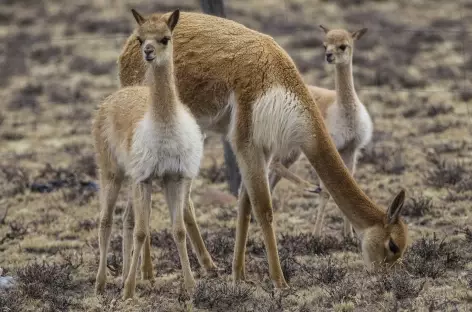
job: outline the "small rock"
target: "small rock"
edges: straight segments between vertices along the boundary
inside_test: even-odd
[[[15,286],[15,282],[13,277],[9,276],[0,276],[0,289],[4,289],[11,288]]]

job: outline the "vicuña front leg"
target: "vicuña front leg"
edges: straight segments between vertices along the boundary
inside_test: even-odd
[[[189,197],[185,208],[184,219],[187,231],[189,235],[192,246],[197,256],[200,265],[205,268],[205,270],[213,276],[217,275],[217,268],[212,259],[206,247],[201,235],[200,230],[196,221],[194,208],[192,200]]]
[[[254,214],[261,226],[269,265],[270,276],[273,283],[276,288],[284,288],[289,286],[285,280],[281,269],[273,223],[273,212],[271,199],[267,177],[267,161],[263,151],[250,146],[240,146],[237,150],[238,163],[240,167],[243,182],[253,208]],[[233,265],[233,268],[240,269],[245,265],[240,261],[244,261],[244,256],[240,254],[244,252],[247,236],[247,227],[245,223],[243,227],[238,225],[237,230],[236,246]],[[242,219],[249,209],[245,207],[240,207],[240,214],[242,218],[238,217],[238,221],[246,222],[246,220]],[[240,272],[233,272],[234,277],[239,277],[244,270],[240,270]],[[240,205],[245,205],[250,202],[246,200],[242,200]]]
[[[150,235],[149,230],[149,212],[151,208],[151,180],[146,181],[133,185],[133,206],[136,223],[135,222],[134,232],[133,253],[129,273],[126,279],[124,287],[124,299],[132,298],[134,297],[136,282],[136,273],[140,254],[147,237]]]
[[[103,293],[106,281],[107,255],[113,220],[113,214],[119,190],[120,190],[123,179],[123,174],[119,173],[117,174],[113,174],[106,172],[100,172],[100,208],[99,241],[100,256],[99,261],[99,266],[96,278],[95,293],[99,294]]]
[[[177,247],[181,264],[185,288],[192,293],[195,287],[195,281],[190,266],[186,243],[186,229],[184,219],[184,209],[189,197],[191,180],[174,177],[169,177],[164,180],[163,186],[167,203],[171,214],[172,226],[172,234]]]

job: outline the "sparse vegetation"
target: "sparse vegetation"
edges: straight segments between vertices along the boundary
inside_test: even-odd
[[[386,173],[393,174],[400,174],[404,172],[405,168],[405,164],[403,154],[401,149],[392,150],[386,147],[378,146],[374,142],[366,146],[361,153],[360,162],[363,163],[370,163],[375,165],[382,171]]]
[[[257,305],[257,300],[254,294],[255,292],[255,288],[242,284],[238,285],[233,285],[229,283],[211,280],[204,280],[197,284],[196,292],[193,298],[193,302],[197,308],[203,309],[201,308],[220,311],[233,307],[236,302],[240,308],[248,305],[248,304],[255,308]]]
[[[321,262],[321,263],[316,274],[316,278],[318,282],[325,284],[331,284],[339,282],[344,279],[347,273],[347,267],[341,264],[337,261],[330,257],[328,258]]]
[[[402,300],[408,298],[416,298],[421,292],[426,281],[424,280],[415,280],[409,273],[404,270],[399,270],[389,274],[381,278],[380,282],[382,291],[392,292],[397,300]]]
[[[18,194],[23,194],[28,186],[28,182],[29,178],[27,172],[23,168],[15,166],[0,166],[0,197],[12,197]]]
[[[394,16],[387,1],[325,1],[289,0],[268,6],[258,1],[225,1],[227,17],[269,34],[293,57],[308,83],[327,88],[334,88],[331,69],[324,69],[323,34],[317,23],[349,28],[368,27],[369,31],[356,46],[353,64],[357,92],[374,119],[374,141],[361,154],[355,176],[361,187],[375,201],[386,203],[391,191],[404,186],[409,197],[403,210],[409,222],[411,242],[399,269],[389,273],[367,273],[361,263],[358,240],[342,239],[342,215],[332,202],[328,205],[323,240],[311,236],[319,198],[313,195],[308,196],[281,183],[275,191],[275,197],[285,199],[274,215],[283,274],[290,280],[291,289],[281,295],[272,289],[262,236],[254,217],[250,226],[246,257],[246,277],[256,284],[244,283],[233,287],[231,277],[237,203],[206,205],[204,196],[210,187],[228,194],[220,137],[209,132],[202,169],[193,186],[196,214],[205,242],[221,271],[218,279],[196,274],[197,292],[192,296],[180,289],[178,260],[168,220],[160,220],[157,213],[168,214],[162,196],[154,188],[151,218],[152,261],[158,283],[137,282],[137,302],[124,302],[121,295],[122,245],[122,215],[127,199],[124,185],[115,211],[108,265],[109,282],[102,297],[93,296],[93,284],[98,263],[98,218],[97,177],[90,133],[91,121],[97,102],[118,88],[116,57],[134,26],[126,6],[124,14],[118,5],[103,7],[102,1],[81,0],[65,5],[63,0],[4,0],[0,6],[0,94],[0,265],[4,276],[13,276],[18,287],[5,289],[0,286],[0,312],[135,311],[151,312],[204,311],[314,312],[319,311],[468,311],[472,287],[472,227],[467,223],[471,218],[472,190],[470,120],[472,92],[468,87],[472,66],[470,20],[472,4],[459,1],[413,2],[399,0]],[[179,7],[184,11],[199,11],[198,1],[171,0],[147,1],[137,0],[132,3],[138,11],[169,11]],[[292,169],[307,180],[315,182],[314,173],[303,156]],[[193,272],[200,270],[195,255],[188,249]],[[68,265],[66,252],[83,252],[83,260],[74,256]],[[436,157],[423,157],[430,150]],[[433,231],[438,238],[424,236]]]
[[[446,242],[446,238],[438,239],[435,234],[432,238],[423,238],[415,242],[408,251],[404,260],[405,267],[408,272],[417,276],[424,277],[429,277],[435,279],[444,275],[448,269],[461,269],[464,263],[462,253],[452,242]]]
[[[433,168],[428,170],[425,176],[425,182],[426,184],[438,187],[453,186],[459,183],[466,176],[467,172],[463,164],[459,161],[450,161],[442,159],[437,157],[435,158],[430,158],[430,161],[433,167]]]
[[[411,197],[406,203],[405,207],[403,209],[403,214],[412,217],[423,217],[431,213],[433,209],[434,205],[433,204],[432,198],[424,196],[425,195],[420,195],[416,197]]]
[[[329,284],[323,287],[323,289],[326,293],[328,297],[327,304],[327,306],[332,306],[337,303],[348,301],[354,298],[357,294],[357,290],[359,286],[356,281],[352,276],[347,276],[341,281],[343,282]]]
[[[292,254],[303,255],[325,255],[331,250],[337,249],[340,245],[339,241],[336,238],[329,236],[322,238],[317,237],[311,234],[300,233],[296,235],[290,235],[282,234],[280,241],[281,249],[287,252]]]
[[[31,300],[41,300],[41,309],[45,311],[67,311],[75,304],[68,294],[68,292],[75,290],[81,285],[71,276],[83,264],[69,258],[63,263],[44,263],[35,262],[27,265],[21,268],[17,271],[17,288],[11,291],[7,290],[8,294],[5,303],[11,306],[15,309],[20,305],[18,300],[12,300],[13,294],[23,299],[20,301]]]

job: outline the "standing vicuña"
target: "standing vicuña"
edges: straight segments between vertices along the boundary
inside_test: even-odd
[[[289,151],[301,148],[338,206],[351,222],[361,240],[363,254],[366,265],[378,265],[384,262],[391,264],[403,255],[407,242],[407,227],[399,216],[404,201],[404,190],[399,193],[387,211],[374,204],[359,187],[344,164],[323,121],[322,115],[291,58],[271,37],[247,28],[239,23],[209,15],[184,12],[174,32],[174,58],[176,69],[177,86],[182,100],[191,110],[202,128],[227,133],[234,149],[243,180],[240,191],[238,217],[233,264],[233,281],[245,280],[245,254],[251,206],[261,227],[269,263],[270,276],[275,286],[279,288],[287,285],[281,269],[273,223],[273,212],[268,180],[268,165],[273,155],[286,155]],[[143,83],[145,69],[140,60],[139,44],[136,39],[136,34],[132,34],[128,39],[119,59],[121,86]],[[155,21],[161,18],[162,14],[154,14],[148,19]]]
[[[367,32],[366,28],[351,33],[342,29],[330,30],[320,25],[326,34],[324,45],[326,52],[326,61],[330,64],[335,64],[335,91],[312,86],[308,87],[322,114],[329,132],[334,141],[336,147],[349,171],[354,174],[359,150],[369,143],[372,137],[373,127],[371,118],[365,107],[359,99],[355,91],[352,70],[352,64],[354,41],[359,39]],[[294,176],[295,175],[287,170],[300,156],[302,150],[298,149],[279,161],[275,159],[272,166],[273,170],[269,177],[271,192],[281,178],[284,177],[293,182],[307,186],[307,182]],[[329,199],[329,193],[323,190],[323,185],[318,191],[321,196],[314,231],[314,235],[321,236],[325,208]],[[345,215],[344,220],[344,236],[353,236],[349,220]]]
[[[147,67],[146,78],[149,87],[136,86],[124,88],[109,96],[101,105],[94,121],[93,131],[100,175],[101,192],[100,196],[101,210],[99,236],[100,252],[100,262],[96,280],[96,292],[102,292],[106,281],[106,259],[116,198],[125,174],[129,173],[133,182],[133,211],[129,208],[124,215],[123,279],[125,283],[124,298],[133,297],[135,289],[136,271],[140,253],[143,249],[141,272],[144,279],[152,279],[153,274],[150,253],[149,221],[151,206],[151,182],[154,177],[162,179],[162,186],[171,216],[173,236],[178,250],[186,288],[191,290],[195,285],[189,262],[186,245],[186,227],[201,265],[212,271],[215,266],[205,246],[195,219],[193,205],[189,197],[192,179],[197,176],[203,151],[203,139],[200,129],[190,111],[180,102],[174,80],[172,32],[179,18],[179,10],[174,11],[170,16],[158,18],[148,22],[133,10],[133,14],[139,26],[135,39],[139,47],[139,62]],[[132,233],[134,227],[133,255],[130,264]]]

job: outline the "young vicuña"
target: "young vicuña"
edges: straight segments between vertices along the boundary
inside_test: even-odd
[[[123,88],[106,98],[99,108],[93,126],[93,134],[100,174],[101,191],[100,196],[101,210],[99,236],[100,260],[96,281],[96,293],[103,292],[106,279],[106,259],[111,229],[113,213],[118,193],[125,174],[130,174],[133,185],[133,209],[128,206],[124,215],[123,264],[124,298],[134,297],[138,259],[142,249],[142,263],[141,268],[143,279],[153,279],[150,251],[149,221],[151,208],[151,184],[154,177],[162,180],[162,186],[171,216],[173,237],[177,246],[186,288],[192,290],[195,284],[189,262],[186,245],[186,236],[187,230],[201,265],[212,271],[216,268],[205,246],[195,219],[193,204],[189,197],[192,179],[198,175],[203,149],[203,138],[199,127],[191,113],[180,101],[174,79],[173,52],[173,40],[172,32],[179,19],[179,10],[148,22],[133,10],[133,14],[139,26],[134,38],[137,43],[139,62],[146,70],[146,83],[150,86],[137,86]],[[131,253],[133,244],[133,255],[130,263]]]
[[[402,256],[407,244],[407,227],[400,217],[405,192],[401,191],[387,210],[381,208],[372,202],[359,187],[344,163],[323,121],[322,115],[291,58],[271,37],[250,29],[236,22],[204,14],[183,12],[173,34],[174,42],[174,57],[178,90],[182,100],[190,109],[203,129],[227,133],[236,155],[243,182],[240,189],[238,215],[233,263],[233,281],[245,280],[245,254],[251,206],[261,228],[268,259],[270,275],[275,287],[282,288],[287,286],[281,269],[273,222],[273,212],[268,180],[268,165],[274,155],[282,156],[295,149],[301,149],[313,166],[326,189],[354,227],[361,240],[364,261],[369,267],[383,263],[393,264]],[[119,58],[120,81],[123,86],[144,83],[145,69],[140,59],[139,43],[135,32],[129,37]],[[160,21],[162,14],[154,14],[147,18],[153,22]]]
[[[352,70],[352,64],[354,41],[359,39],[367,32],[366,28],[351,33],[342,29],[330,30],[320,25],[326,34],[324,42],[326,61],[330,64],[335,64],[335,91],[313,86],[308,87],[322,114],[329,132],[334,141],[336,147],[349,171],[354,174],[359,150],[370,142],[373,131],[373,126],[371,118],[365,107],[359,99],[355,91]],[[310,188],[310,184],[303,179],[295,177],[288,169],[300,156],[302,150],[298,149],[292,152],[282,160],[274,159],[271,172],[269,176],[271,191],[274,189],[281,177],[306,187]],[[321,193],[321,198],[313,234],[320,237],[323,224],[325,208],[329,199],[329,193],[322,187],[315,191]],[[345,215],[344,220],[344,235],[352,238],[353,232],[349,220]]]

